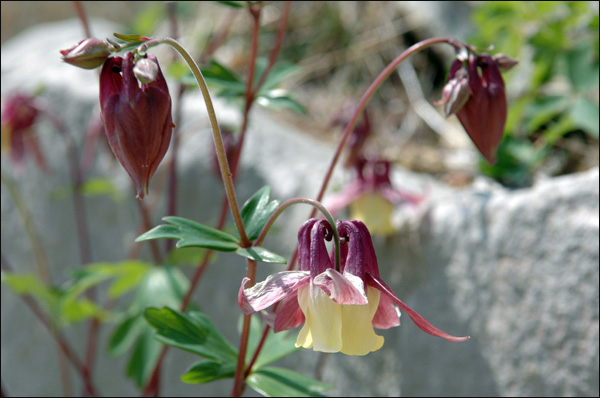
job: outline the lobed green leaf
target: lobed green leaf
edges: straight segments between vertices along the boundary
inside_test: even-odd
[[[177,248],[186,247],[200,247],[224,252],[233,251],[238,248],[238,239],[231,235],[215,229],[181,217],[169,216],[162,219],[171,225],[166,224],[160,225],[141,235],[136,240],[136,242],[163,238],[178,239],[176,246]]]

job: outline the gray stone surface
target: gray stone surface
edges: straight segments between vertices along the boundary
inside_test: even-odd
[[[403,228],[393,237],[374,239],[382,274],[401,299],[443,330],[456,335],[471,334],[471,341],[457,344],[425,335],[404,315],[401,327],[383,331],[386,341],[384,348],[365,357],[348,357],[340,354],[324,355],[303,349],[280,364],[310,376],[323,365],[323,380],[337,387],[331,395],[362,396],[598,396],[599,361],[598,310],[599,177],[597,168],[580,174],[541,181],[531,188],[510,192],[485,181],[459,191],[438,184],[427,177],[396,169],[393,177],[396,184],[431,185],[429,200],[417,214],[404,220]],[[2,96],[16,88],[32,89],[42,83],[46,88],[43,97],[55,108],[81,143],[87,122],[97,100],[97,74],[60,63],[57,51],[79,41],[80,29],[76,20],[38,26],[2,46]],[[260,110],[253,117],[243,158],[238,195],[242,201],[264,184],[272,186],[274,198],[286,199],[298,195],[314,197],[334,150]],[[1,287],[2,383],[9,396],[62,395],[54,342],[16,295]],[[15,177],[35,218],[56,284],[66,280],[67,270],[79,263],[71,201],[52,201],[47,198],[52,189],[68,184],[68,171],[63,147],[47,121],[37,126],[54,173],[42,177],[30,161],[24,174]],[[223,192],[208,166],[211,143],[201,100],[194,93],[184,100],[183,107],[180,199],[178,215],[210,224],[215,221]],[[112,176],[126,198],[118,203],[100,196],[86,201],[91,226],[93,260],[116,261],[123,259],[137,233],[140,218],[126,174],[106,150],[99,150],[92,176]],[[235,255],[223,254],[209,267],[194,299],[231,341],[237,342],[236,324],[239,314],[235,299],[245,266]],[[19,217],[10,196],[2,184],[2,256],[21,272],[36,270],[34,260]],[[203,386],[185,385],[178,378],[194,360],[194,356],[172,349],[166,361],[163,395],[229,395],[231,384],[229,380]],[[126,359],[99,356],[96,368],[95,381],[103,396],[138,395],[133,384],[123,377]],[[286,256],[294,248],[297,229],[310,210],[298,205],[276,222],[277,230],[264,244]],[[76,325],[65,332],[74,346],[82,353],[86,325]],[[92,24],[99,37],[106,37],[117,28],[101,21]],[[217,109],[220,120],[235,122],[236,115],[221,103]],[[259,280],[281,267],[260,265]],[[104,350],[112,325],[104,326],[99,349]],[[151,185],[158,185],[166,177],[160,170]],[[160,200],[155,214],[164,214],[164,204]],[[333,184],[340,184],[345,177],[337,173]],[[2,170],[12,170],[3,155]]]

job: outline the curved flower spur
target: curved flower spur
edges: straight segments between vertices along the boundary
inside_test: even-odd
[[[329,256],[325,243],[331,236],[331,225],[326,221],[313,218],[305,222],[299,230],[298,271],[284,271],[269,276],[266,280],[246,289],[247,278],[243,279],[238,296],[239,304],[245,314],[261,311],[278,302],[273,327],[275,332],[291,329],[305,323],[297,336],[296,346],[326,352],[341,352],[348,355],[365,355],[382,347],[384,338],[375,333],[374,328],[383,329],[399,326],[400,309],[406,312],[419,328],[429,334],[455,342],[465,341],[471,337],[455,337],[436,328],[424,318],[401,301],[380,277],[377,261],[370,234],[365,224],[359,221],[338,221],[337,225],[342,243],[340,269],[335,269],[332,264],[333,253]]]

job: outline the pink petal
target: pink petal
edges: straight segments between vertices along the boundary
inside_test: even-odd
[[[339,212],[348,206],[349,204],[357,199],[366,192],[365,185],[364,181],[358,180],[354,180],[341,191],[328,197],[324,202],[325,207],[329,210],[332,215],[334,216]]]
[[[381,294],[379,304],[376,312],[373,318],[372,323],[373,327],[379,329],[386,329],[400,325],[400,312],[397,307],[394,303],[393,299],[386,294]]]
[[[285,298],[278,305],[273,329],[276,333],[280,331],[292,329],[304,323],[305,317],[299,305],[297,290],[295,290]]]
[[[369,303],[364,292],[364,283],[359,277],[345,272],[343,275],[334,269],[330,268],[313,279],[313,284],[321,288],[326,293],[327,293],[334,302],[339,304],[358,305],[364,305]]]
[[[310,282],[310,275],[308,271],[284,271],[271,275],[269,275],[265,281],[256,284],[252,287],[247,289],[243,288],[250,279],[246,277],[243,280],[238,295],[238,303],[245,314],[249,314],[266,308],[279,301],[295,291],[298,287]]]
[[[386,283],[370,274],[367,273],[367,284],[378,289],[384,293],[396,303],[400,307],[402,311],[405,311],[414,323],[423,331],[434,336],[441,337],[454,342],[461,342],[470,339],[470,336],[458,337],[450,335],[436,328],[418,313],[409,307],[397,297]]]

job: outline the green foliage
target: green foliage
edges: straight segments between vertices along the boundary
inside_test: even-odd
[[[299,397],[308,396],[317,397],[324,396],[322,393],[332,388],[331,386],[316,380],[309,378],[298,373],[287,369],[271,367],[265,367],[254,372],[247,378],[246,382],[252,388],[265,396],[294,397]]]
[[[508,185],[518,186],[526,184],[549,156],[556,156],[561,151],[559,143],[575,134],[575,138],[594,145],[598,142],[598,98],[599,54],[598,15],[589,2],[480,2],[473,15],[476,28],[470,43],[482,47],[494,44],[494,53],[504,53],[519,60],[519,65],[503,75],[508,87],[518,88],[517,98],[509,98],[508,118],[505,133],[508,142],[501,145],[498,151],[498,161],[494,166],[482,165],[482,171]]]
[[[160,225],[143,234],[137,238],[136,242],[154,239],[161,239],[165,238],[178,239],[176,248],[197,247],[226,252],[234,251],[239,255],[249,259],[271,263],[286,263],[286,259],[262,247],[256,246],[245,248],[239,246],[238,238],[226,233],[184,218],[172,216],[162,218],[170,224]],[[251,238],[256,239],[268,219],[279,205],[279,201],[270,201],[270,187],[264,187],[246,202],[242,210],[243,223],[248,227]]]
[[[264,107],[278,109],[288,109],[305,115],[306,109],[292,97],[288,91],[279,87],[284,79],[298,71],[298,67],[288,62],[281,61],[274,64],[267,77],[256,95],[256,103]],[[203,75],[208,85],[214,90],[216,95],[234,103],[240,104],[244,103],[246,94],[246,83],[232,70],[212,58],[209,63],[201,69]],[[193,75],[183,63],[174,63],[169,69],[169,73],[179,79],[185,84],[196,87],[196,82]],[[267,65],[267,59],[259,57],[256,61],[253,85],[257,85]]]
[[[270,201],[271,189],[269,186],[265,186],[257,191],[254,195],[245,202],[241,211],[241,216],[244,224],[244,228],[248,237],[252,241],[257,239],[261,231],[270,217],[281,203],[277,200]]]
[[[215,229],[181,217],[169,216],[162,219],[171,225],[160,225],[143,234],[136,239],[136,243],[147,240],[168,238],[171,239],[178,239],[176,246],[177,248],[186,247],[198,247],[221,251],[235,251],[238,247],[238,239],[224,232]]]
[[[225,363],[211,360],[206,360],[195,363],[190,368],[185,374],[181,376],[181,380],[186,383],[197,384],[207,383],[213,381],[225,378],[232,378],[235,376],[236,364],[235,362],[229,362]]]
[[[265,262],[268,263],[285,264],[286,262],[285,258],[262,247],[258,246],[253,246],[246,248],[238,248],[236,251],[237,254],[241,256],[252,260]]]
[[[185,265],[191,265],[195,266],[201,262],[206,254],[206,249],[195,247],[187,247],[183,248],[176,248],[170,251],[167,256],[165,260],[167,264],[180,266]],[[211,260],[214,260],[215,255],[211,256]]]
[[[67,287],[58,288],[46,285],[40,281],[38,277],[30,273],[24,274],[18,274],[1,272],[2,282],[16,293],[20,295],[27,295],[33,297],[42,307],[48,315],[52,323],[57,327],[64,327],[74,323],[96,317],[100,319],[105,319],[109,313],[95,303],[87,298],[79,297],[79,292]]]
[[[144,316],[147,322],[156,330],[156,334],[155,338],[163,343],[183,350],[188,351],[209,359],[225,362],[235,362],[237,359],[237,349],[227,341],[218,331],[209,319],[203,314],[197,312],[187,315],[167,307],[161,309],[153,308],[145,309]]]
[[[227,1],[223,0],[221,1],[217,1],[218,4],[222,4],[222,5],[231,7],[236,8],[242,8],[245,6],[246,2],[240,1]]]
[[[115,356],[121,356],[131,349],[132,351],[128,364],[127,376],[133,380],[137,386],[141,387],[146,384],[159,357],[161,345],[159,341],[153,338],[154,334],[153,330],[144,320],[144,311],[149,307],[165,306],[180,307],[182,298],[189,287],[189,282],[183,273],[176,268],[168,266],[148,268],[137,284],[134,296],[121,321],[117,325],[110,338],[108,348],[108,354]]]
[[[193,364],[181,378],[182,382],[200,384],[222,379],[234,377],[237,364],[238,350],[219,332],[206,315],[199,312],[183,313],[168,307],[161,308],[147,308],[143,316],[150,326],[156,330],[155,339],[167,345],[199,355],[205,359]],[[275,334],[270,330],[264,343],[263,348],[247,380],[249,386],[265,396],[321,396],[320,393],[332,387],[286,369],[266,366],[296,351],[294,339],[286,332]],[[246,362],[250,361],[259,344],[264,328],[257,316],[251,318],[251,325]]]

